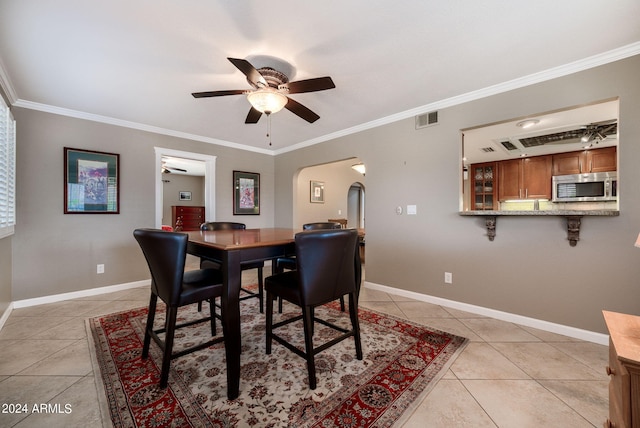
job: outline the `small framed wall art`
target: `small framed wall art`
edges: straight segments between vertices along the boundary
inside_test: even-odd
[[[88,150],[76,149],[64,147],[64,214],[119,214],[119,154],[107,153]]]
[[[311,180],[310,183],[310,203],[324,203],[324,182]]]
[[[192,199],[192,192],[190,191],[180,191],[179,194],[179,200],[184,201],[191,201]]]
[[[233,171],[234,200],[233,209],[233,215],[260,215],[260,174],[240,171]]]

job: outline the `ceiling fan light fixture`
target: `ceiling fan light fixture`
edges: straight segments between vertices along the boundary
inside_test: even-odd
[[[363,163],[360,163],[352,165],[352,169],[353,169],[363,175],[365,175],[366,169],[364,164]]]
[[[590,142],[593,136],[593,134],[589,132],[590,133],[587,133],[581,137],[581,142],[586,143]]]
[[[529,120],[524,120],[517,123],[515,125],[521,128],[526,129],[538,124],[540,121],[536,119],[527,119]]]
[[[283,109],[287,103],[288,99],[286,96],[271,88],[261,88],[247,94],[247,98],[251,106],[262,113],[269,114],[276,113]]]

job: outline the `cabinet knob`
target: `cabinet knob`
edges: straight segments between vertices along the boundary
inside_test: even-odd
[[[606,366],[606,372],[608,376],[617,374],[615,373],[615,369],[613,369],[609,366]]]
[[[604,428],[615,428],[615,424],[609,419],[607,419],[603,425]]]

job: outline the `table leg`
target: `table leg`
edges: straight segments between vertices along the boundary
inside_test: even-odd
[[[239,394],[240,370],[241,336],[239,297],[241,282],[240,255],[239,251],[229,251],[225,253],[223,263],[223,275],[224,285],[222,299],[222,318],[223,332],[225,339],[225,348],[227,364],[227,395],[230,400],[237,398]]]

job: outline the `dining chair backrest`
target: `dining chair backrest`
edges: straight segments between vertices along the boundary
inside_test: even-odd
[[[330,222],[316,222],[312,223],[308,223],[303,225],[303,230],[314,230],[335,229],[340,229],[341,227],[340,223]]]
[[[151,285],[153,292],[163,300],[169,306],[177,305],[180,297],[185,265],[188,235],[183,233],[165,231],[154,229],[137,229],[132,233],[139,244],[147,262],[152,278]]]
[[[230,222],[206,222],[201,224],[200,229],[204,231],[227,230],[237,230],[246,229],[246,225],[244,223]]]
[[[313,230],[297,233],[295,237],[296,254],[303,306],[314,306],[330,302],[344,295],[357,290],[354,256],[357,246],[358,235],[356,229],[342,229],[338,230]]]

